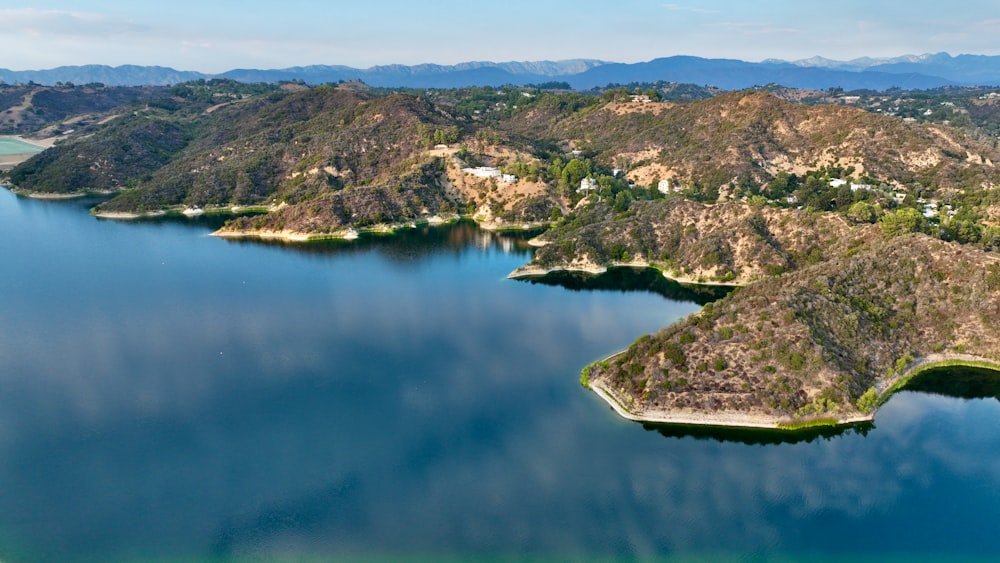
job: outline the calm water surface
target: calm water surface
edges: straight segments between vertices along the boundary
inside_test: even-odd
[[[223,241],[209,236],[208,221],[117,223],[90,218],[85,202],[34,202],[0,193],[0,561],[214,561],[442,559],[625,560],[996,560],[1000,551],[1000,405],[990,384],[971,392],[931,388],[899,394],[883,408],[873,429],[796,438],[647,427],[621,420],[578,382],[580,368],[699,307],[646,291],[582,290],[505,280],[507,273],[531,257],[524,243],[483,233],[468,225],[414,231],[400,236],[294,247]]]

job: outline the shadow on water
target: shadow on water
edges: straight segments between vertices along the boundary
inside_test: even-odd
[[[833,427],[829,426],[798,430],[788,430],[678,425],[650,424],[646,423],[642,426],[648,431],[655,431],[668,438],[692,438],[698,440],[711,440],[719,442],[741,443],[747,445],[771,445],[809,443],[819,440],[829,440],[837,437],[855,434],[865,436],[875,427],[873,423],[862,423],[846,426]]]
[[[260,245],[278,247],[301,253],[315,255],[334,255],[360,253],[376,250],[390,258],[409,261],[427,256],[449,252],[456,254],[464,251],[470,246],[476,246],[484,250],[492,248],[507,253],[522,253],[527,255],[532,251],[528,241],[533,234],[525,232],[494,232],[480,229],[474,221],[462,220],[454,223],[439,225],[421,225],[396,231],[390,234],[361,233],[357,239],[351,240],[334,239],[297,242],[248,238],[226,239],[233,244]],[[393,244],[385,244],[389,240]]]
[[[138,217],[127,221],[137,224],[170,224],[189,225],[195,227],[208,228],[214,231],[220,228],[229,221],[237,217],[255,216],[266,213],[262,211],[249,210],[236,213],[225,211],[215,211],[198,215],[188,216],[178,212],[172,212],[160,215]]]
[[[903,390],[933,394],[964,399],[973,399],[994,398],[1000,401],[1000,372],[988,369],[967,367],[947,367],[949,368],[931,369],[916,376],[906,384]]]
[[[685,285],[672,281],[653,268],[618,267],[609,269],[603,274],[595,275],[582,272],[554,272],[545,276],[526,279],[531,283],[560,286],[573,291],[590,290],[615,290],[623,292],[639,291],[656,293],[672,300],[693,302],[702,305],[715,301],[729,294],[735,288],[727,286],[705,286]]]

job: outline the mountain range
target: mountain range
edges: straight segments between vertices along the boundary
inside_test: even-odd
[[[176,70],[168,67],[126,65],[115,67],[103,65],[66,66],[45,70],[0,70],[0,81],[11,84],[33,82],[46,85],[70,82],[78,84],[101,83],[111,86],[168,85],[199,79],[227,78],[245,82],[301,81],[311,85],[356,80],[378,87],[449,88],[472,86],[524,85],[557,82],[582,90],[614,84],[647,83],[661,81],[707,85],[729,90],[772,84],[805,89],[826,89],[830,88],[884,90],[892,88],[927,89],[948,86],[1000,86],[1000,56],[936,53],[883,59],[867,58],[839,61],[816,57],[794,61],[768,60],[757,62],[684,56],[671,56],[638,63],[620,63],[589,59],[524,62],[470,62],[453,65],[386,65],[361,69],[338,65],[317,65],[272,69],[235,69],[219,74]]]

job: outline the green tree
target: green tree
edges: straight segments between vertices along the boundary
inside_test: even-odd
[[[779,171],[771,181],[767,185],[764,195],[768,198],[774,200],[781,199],[794,192],[798,187],[798,179],[795,175],[791,175],[783,171]]]
[[[585,178],[591,175],[591,169],[589,160],[582,160],[574,158],[567,163],[561,170],[561,178],[564,184],[571,186],[577,185]]]
[[[979,242],[982,236],[982,228],[976,222],[964,220],[953,220],[943,224],[943,238],[965,244],[974,244]]]
[[[854,221],[862,223],[875,223],[878,219],[878,210],[875,206],[864,201],[860,201],[851,205],[847,212],[847,216]]]
[[[884,215],[880,220],[880,225],[884,233],[888,237],[894,237],[910,233],[918,232],[929,233],[929,224],[925,217],[917,210],[913,208],[905,207]]]
[[[613,209],[617,212],[622,212],[627,211],[633,199],[632,194],[627,191],[621,191],[616,194]]]

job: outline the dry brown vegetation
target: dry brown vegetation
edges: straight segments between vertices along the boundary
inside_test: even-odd
[[[590,367],[590,381],[599,381],[633,412],[751,413],[779,417],[826,415],[845,416],[862,412],[857,401],[871,387],[882,389],[896,372],[904,370],[913,359],[934,354],[973,354],[997,362],[1000,357],[1000,256],[916,234],[871,244],[859,252],[744,288],[655,335],[642,337],[623,354]]]
[[[881,238],[881,231],[873,225],[853,227],[842,216],[768,207],[757,208],[738,202],[709,205],[678,198],[668,200],[634,202],[626,213],[613,213],[607,205],[599,204],[578,211],[574,219],[558,226],[538,238],[546,245],[537,251],[530,266],[546,269],[561,269],[575,261],[583,261],[599,266],[640,262],[656,266],[671,276],[696,281],[724,281],[742,284],[820,262]]]
[[[807,106],[788,102],[766,92],[735,92],[688,104],[669,105],[659,112],[623,112],[613,104],[550,122],[549,130],[562,139],[576,139],[579,145],[607,162],[630,161],[629,169],[658,165],[683,180],[717,187],[731,181],[766,184],[778,171],[797,173],[829,165],[854,166],[856,170],[893,183],[910,185],[916,182],[935,187],[986,187],[1000,184],[1000,172],[992,164],[998,160],[996,150],[973,139],[959,129],[914,124],[848,106]],[[629,159],[628,155],[646,154],[656,150],[656,157]]]

